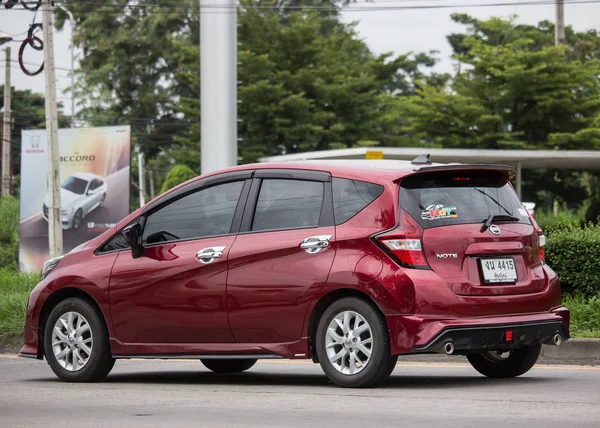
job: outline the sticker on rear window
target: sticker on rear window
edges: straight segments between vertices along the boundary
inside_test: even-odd
[[[525,217],[529,217],[528,214],[527,210],[524,208],[519,208],[518,210],[521,216]]]
[[[421,218],[424,220],[433,220],[442,219],[457,218],[457,207],[452,205],[437,204],[435,205],[429,205],[426,209],[422,211]]]

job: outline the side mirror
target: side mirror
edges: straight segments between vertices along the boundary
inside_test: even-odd
[[[130,246],[133,258],[140,258],[143,254],[142,236],[141,225],[137,223],[126,228],[122,232],[123,236],[128,245]]]

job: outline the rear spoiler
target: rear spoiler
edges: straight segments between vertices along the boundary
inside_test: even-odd
[[[462,171],[466,170],[473,171],[496,171],[505,174],[511,181],[516,175],[516,171],[514,167],[506,165],[482,164],[445,164],[441,165],[432,165],[417,167],[413,170],[417,173],[441,172],[456,171]],[[393,181],[397,181],[405,177],[401,177]]]

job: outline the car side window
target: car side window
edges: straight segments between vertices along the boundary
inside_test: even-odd
[[[315,181],[280,179],[264,179],[260,189],[252,227],[252,231],[288,229],[318,226],[324,194],[324,183]]]
[[[90,184],[89,189],[90,190],[94,190],[98,188],[99,186],[99,180],[97,179],[93,179]]]
[[[125,239],[121,232],[126,228],[138,222],[139,218],[134,220],[125,226],[115,235],[107,242],[103,246],[99,248],[98,253],[104,253],[123,250],[129,248],[129,246],[125,240]]]
[[[221,235],[230,233],[234,215],[243,186],[243,180],[217,185],[197,191],[182,197],[150,214],[146,220],[143,233],[143,243],[148,244]]]
[[[125,240],[121,232],[118,233],[100,248],[99,252],[102,253],[123,250],[129,248],[129,246]]]
[[[380,185],[362,181],[347,179],[333,178],[332,183],[335,223],[337,225],[342,224],[357,214],[383,193],[384,188]]]

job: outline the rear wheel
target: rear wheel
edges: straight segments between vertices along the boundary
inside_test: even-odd
[[[321,367],[330,380],[343,387],[372,387],[380,384],[387,380],[395,365],[398,356],[390,356],[390,344],[387,326],[383,317],[373,306],[361,299],[353,297],[349,297],[338,300],[328,307],[319,322],[317,331],[316,350]]]
[[[114,365],[115,360],[112,358],[107,331],[102,317],[98,310],[86,301],[78,298],[69,298],[59,303],[51,312],[46,322],[44,330],[44,349],[47,361],[54,372],[60,379],[65,381],[82,382],[97,381],[106,377]]]
[[[245,371],[249,369],[254,366],[258,359],[202,359],[201,361],[205,367],[216,373],[237,373]]]
[[[470,364],[480,373],[488,377],[495,378],[506,378],[519,376],[527,372],[534,366],[538,359],[541,351],[542,345],[539,344],[531,346],[526,346],[515,350],[507,351],[487,351],[480,353],[467,355]]]

